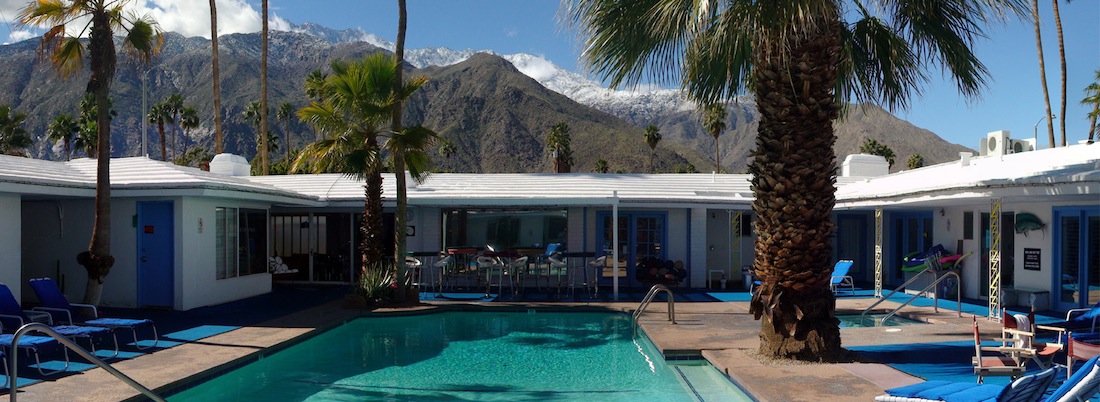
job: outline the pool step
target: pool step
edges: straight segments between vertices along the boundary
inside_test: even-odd
[[[740,388],[714,367],[702,361],[669,361],[670,366],[674,369],[683,386],[701,402],[723,402],[727,401],[736,402],[751,401]]]

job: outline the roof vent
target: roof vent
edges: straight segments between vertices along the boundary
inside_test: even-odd
[[[884,176],[889,174],[889,164],[883,156],[864,154],[853,154],[847,156],[843,162],[841,175],[844,177],[871,177]]]
[[[230,176],[250,176],[250,171],[251,167],[247,160],[242,156],[228,153],[222,153],[215,156],[210,163],[210,172]]]
[[[970,160],[974,153],[970,152],[959,152],[960,160],[960,165],[964,167],[971,165],[970,164]]]

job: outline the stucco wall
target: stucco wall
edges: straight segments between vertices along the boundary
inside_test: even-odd
[[[176,309],[185,310],[236,300],[270,292],[272,284],[271,274],[266,273],[223,279],[216,279],[216,268],[214,251],[216,250],[216,208],[221,207],[263,209],[269,209],[269,205],[254,203],[243,203],[239,201],[207,198],[186,197],[182,201],[182,207],[177,204],[177,215],[182,218],[177,221],[176,234],[178,240],[176,281],[175,286]],[[201,230],[198,222],[202,220]]]
[[[22,259],[21,234],[19,229],[22,225],[21,206],[21,199],[19,195],[0,194],[0,282],[8,286],[18,300],[21,296],[23,279],[21,273]]]
[[[65,201],[29,201],[21,203],[22,276],[18,282],[23,290],[23,301],[37,302],[37,300],[27,284],[27,280],[40,277],[51,277],[56,280],[70,300],[78,301],[83,298],[87,275],[82,267],[76,263],[75,255],[87,249],[90,237],[94,213],[93,200],[67,200]],[[108,287],[115,290],[114,276],[109,275],[105,283],[104,296],[108,295]]]

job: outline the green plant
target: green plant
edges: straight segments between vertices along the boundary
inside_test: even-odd
[[[393,271],[383,264],[373,264],[372,266],[364,270],[355,289],[357,294],[367,303],[380,303],[390,299],[396,286]]]

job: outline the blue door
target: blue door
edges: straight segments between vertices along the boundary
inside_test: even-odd
[[[1061,310],[1091,306],[1100,303],[1100,207],[1091,206],[1087,207],[1055,207],[1053,217],[1053,249],[1051,261],[1053,266],[1054,281],[1056,285],[1054,294],[1056,306]]]
[[[665,260],[667,253],[665,246],[667,213],[659,212],[620,212],[618,217],[619,221],[619,242],[618,246],[620,261],[618,273],[620,277],[620,286],[632,286],[636,284],[634,268],[638,262],[645,258],[650,257]],[[601,211],[597,216],[597,249],[603,250],[603,255],[612,256],[613,226],[611,213]],[[615,273],[615,269],[605,269],[599,277],[601,285],[611,285]]]
[[[156,201],[137,203],[138,219],[137,256],[138,304],[142,307],[173,307],[174,293],[174,210],[172,201]]]
[[[883,278],[887,285],[897,286],[903,283],[907,278],[902,268],[903,264],[903,258],[909,253],[926,251],[934,245],[934,240],[932,236],[932,212],[911,212],[907,213],[894,213],[891,218],[890,233],[883,236],[891,236],[892,246],[889,259],[884,256],[883,267]]]

